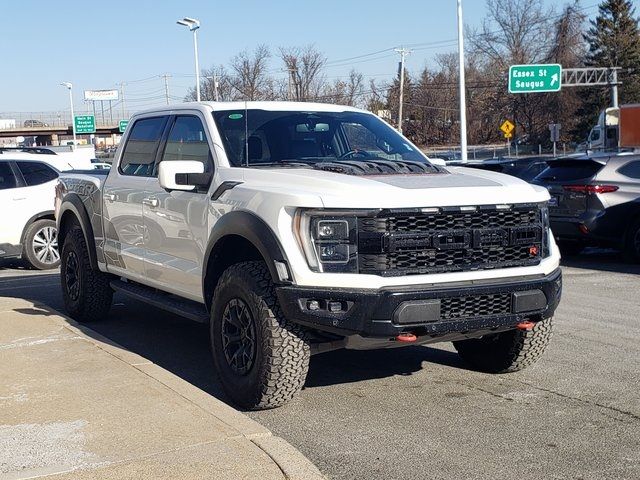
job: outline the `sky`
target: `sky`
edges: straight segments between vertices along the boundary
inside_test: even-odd
[[[243,49],[251,50],[259,44],[267,44],[275,54],[278,47],[313,45],[325,54],[328,61],[325,73],[328,79],[346,76],[352,67],[363,73],[367,82],[371,78],[387,81],[395,75],[399,56],[392,51],[363,57],[359,56],[401,45],[413,46],[413,52],[407,58],[407,69],[416,72],[433,63],[435,54],[456,51],[456,0],[314,0],[310,1],[270,0],[179,0],[111,0],[107,1],[75,0],[1,0],[3,21],[0,30],[0,112],[33,112],[69,110],[68,94],[59,82],[72,82],[76,110],[84,110],[82,90],[114,88],[123,81],[128,111],[164,104],[164,80],[159,76],[168,72],[170,96],[180,100],[194,82],[193,38],[187,28],[176,24],[176,20],[186,16],[199,19],[202,25],[198,33],[200,67],[205,68],[224,63]],[[479,26],[486,13],[485,0],[464,0],[464,22],[469,27]],[[591,18],[597,11],[598,0],[582,0],[581,5]],[[272,61],[273,75],[282,75],[278,61],[274,57]],[[563,1],[544,0],[549,7],[561,8]],[[640,0],[633,0],[639,12]]]

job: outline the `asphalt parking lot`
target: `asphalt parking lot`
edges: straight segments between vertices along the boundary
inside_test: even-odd
[[[507,478],[640,479],[640,309],[640,266],[628,266],[613,253],[592,251],[582,257],[565,262],[563,300],[556,316],[555,333],[548,351],[537,365],[521,373],[493,376],[471,371],[461,362],[449,344],[370,352],[336,351],[313,357],[307,385],[299,397],[283,408],[248,415],[294,445],[330,478],[467,478],[492,479]],[[117,295],[109,320],[91,327],[106,337],[157,364],[218,398],[225,399],[215,378],[204,327]],[[0,268],[0,296],[19,297],[43,302],[62,311],[57,274],[33,272],[6,265]]]

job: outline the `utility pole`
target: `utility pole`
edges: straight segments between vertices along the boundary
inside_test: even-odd
[[[120,87],[121,104],[122,115],[122,119],[126,119],[125,97],[124,88],[125,84],[126,86],[126,82],[122,82],[117,84],[116,85]],[[95,109],[95,103],[94,105],[94,111]]]
[[[218,84],[217,75],[215,72],[213,77],[214,87],[214,99],[217,103],[219,100],[219,95]]]
[[[169,89],[168,78],[172,76],[171,75],[166,73],[162,75],[161,74],[161,78],[165,79],[164,80],[165,94],[166,104],[169,105]]]
[[[404,88],[405,68],[405,56],[411,52],[407,49],[401,48],[399,49],[395,49],[396,52],[400,54],[401,58],[400,63],[400,76],[399,97],[398,120],[398,131],[402,134],[403,107]]]
[[[457,0],[458,39],[459,69],[459,87],[460,109],[460,130],[461,152],[461,163],[468,163],[467,144],[466,95],[465,68],[463,29],[462,0]]]

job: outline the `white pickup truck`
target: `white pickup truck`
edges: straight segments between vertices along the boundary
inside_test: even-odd
[[[275,408],[292,398],[304,384],[311,354],[337,348],[370,349],[452,341],[462,357],[473,367],[488,372],[516,371],[534,362],[544,350],[551,333],[552,317],[561,297],[559,251],[548,228],[547,190],[508,176],[486,171],[443,167],[429,161],[418,148],[374,114],[349,107],[308,103],[269,102],[185,103],[133,115],[109,172],[61,174],[56,192],[56,215],[62,249],[61,282],[66,309],[77,321],[97,321],[107,316],[115,290],[208,325],[216,371],[229,398],[244,408]]]

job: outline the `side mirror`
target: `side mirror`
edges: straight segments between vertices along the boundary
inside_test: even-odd
[[[442,167],[446,167],[446,161],[442,159],[438,158],[429,158],[429,162],[434,165]]]
[[[197,161],[164,161],[159,163],[158,172],[158,178],[160,186],[167,190],[172,190],[191,191],[199,187],[208,187],[211,181],[212,173],[204,173],[204,164]]]

